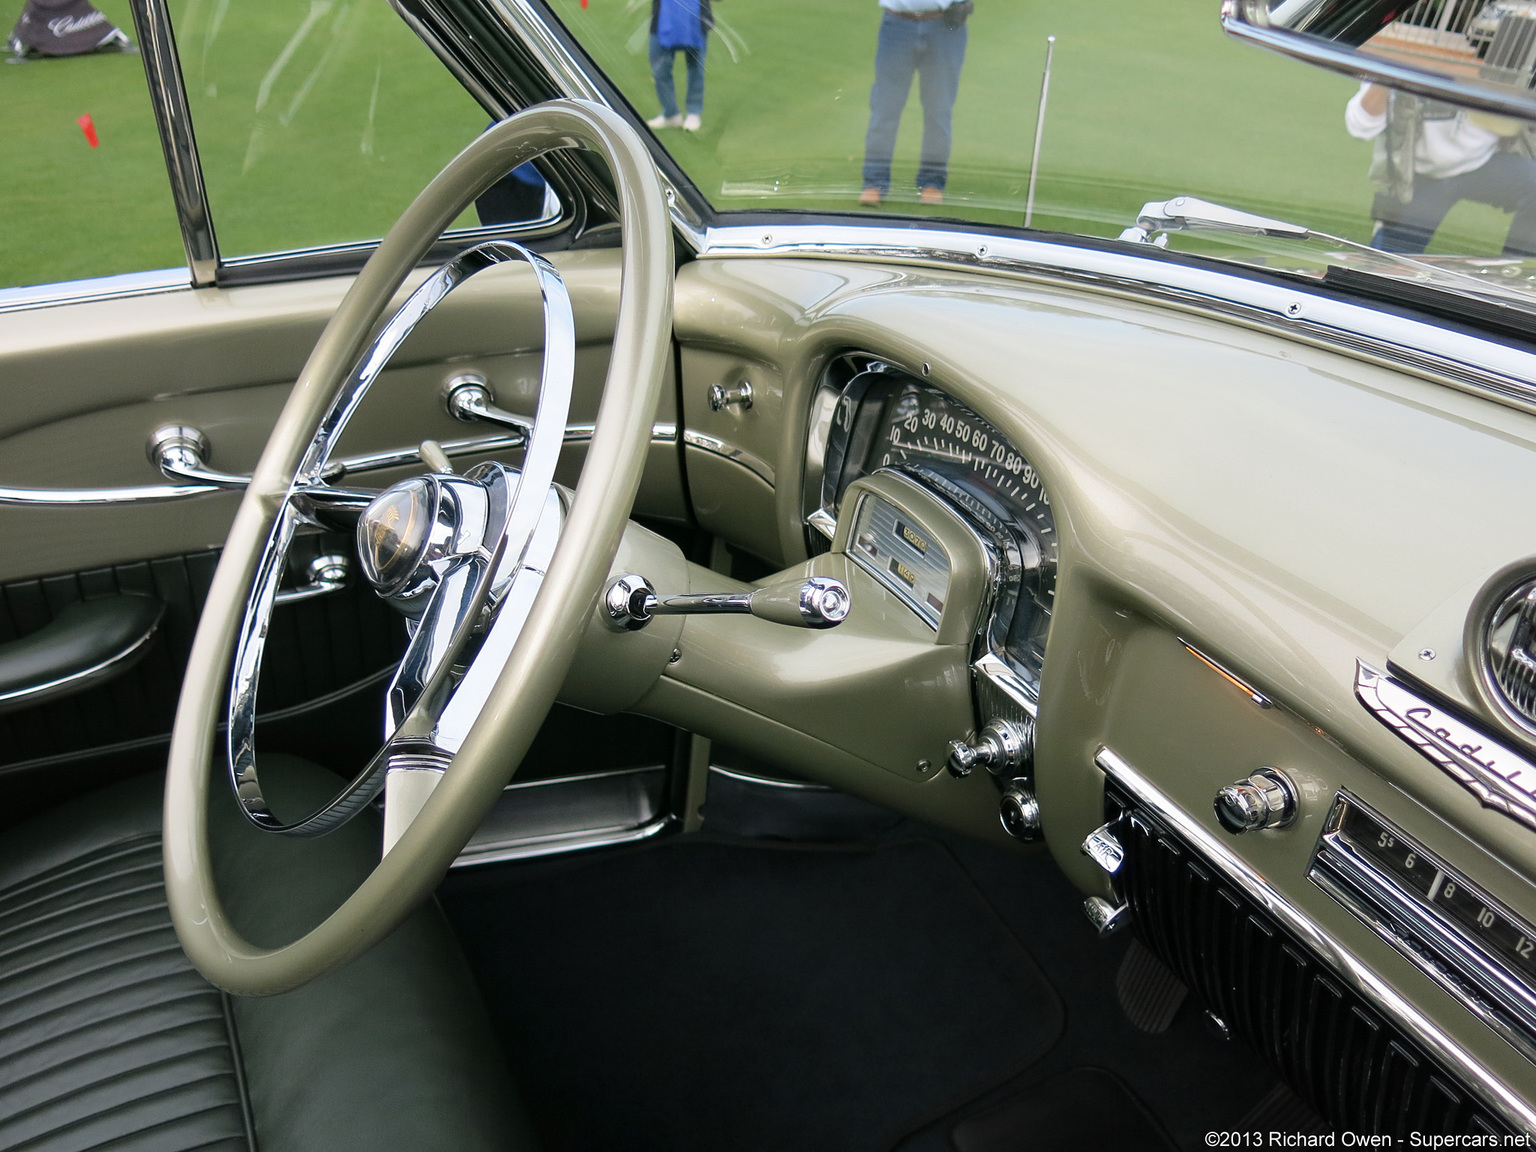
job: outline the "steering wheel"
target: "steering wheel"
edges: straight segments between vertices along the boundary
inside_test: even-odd
[[[671,228],[659,175],[642,141],[619,116],[596,103],[562,99],[527,109],[484,132],[432,180],[381,242],[324,330],[276,424],[238,509],[196,632],[172,736],[164,812],[164,873],[171,916],[186,954],[207,979],[231,993],[272,994],[295,988],[347,962],[387,935],[430,894],[497,798],[555,699],[617,548],[640,481],[670,345],[673,265]],[[253,706],[263,638],[290,539],[302,524],[335,525],[356,518],[363,571],[378,591],[415,620],[411,640],[388,693],[391,735],[375,759],[324,808],[302,820],[284,824],[267,807],[256,770]],[[532,264],[545,306],[544,370],[537,415],[526,436],[522,470],[483,464],[463,476],[429,473],[376,493],[333,485],[328,456],[369,384],[418,320],[459,283],[482,269],[516,258]],[[587,148],[605,157],[617,188],[623,234],[622,286],[610,364],[590,449],[570,506],[551,482],[564,431],[574,365],[574,330],[565,289],[552,265],[517,245],[497,241],[466,252],[432,275],[370,341],[390,301],[438,238],[470,201],[513,168],[555,148]],[[328,918],[299,940],[271,950],[249,944],[230,923],[215,889],[206,815],[220,721],[227,722],[232,784],[246,818],[270,833],[307,836],[331,831],[385,790],[385,855],[372,873]]]

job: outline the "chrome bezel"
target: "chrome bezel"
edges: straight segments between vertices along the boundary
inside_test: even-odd
[[[1536,596],[1536,563],[1526,560],[1500,570],[1479,592],[1468,615],[1464,647],[1476,689],[1484,704],[1501,720],[1527,742],[1536,743],[1536,715],[1528,715],[1509,699],[1492,666],[1491,646],[1494,634],[1507,617],[1504,611],[1511,610],[1524,595]]]
[[[1004,653],[1017,602],[1017,590],[1025,569],[1024,546],[1015,536],[1020,531],[1015,525],[987,524],[945,492],[935,478],[914,469],[884,469],[898,472],[952,511],[975,536],[988,562],[987,590],[975,638],[971,668],[982,712],[987,716],[1032,722],[1037,714],[1042,668],[1021,668]],[[808,543],[835,538],[838,520],[838,486],[849,449],[850,426],[836,418],[860,403],[869,389],[888,373],[901,373],[946,396],[950,395],[934,382],[871,353],[852,351],[834,357],[823,369],[811,398],[802,473],[802,508]]]
[[[1446,875],[1459,886],[1477,895],[1478,901],[1536,939],[1536,929],[1486,892],[1352,793],[1339,791],[1315,849],[1307,877],[1344,906],[1531,1061],[1536,1062],[1536,990],[1435,907],[1431,900]],[[1442,873],[1428,899],[1410,892],[1352,846],[1340,829],[1347,807],[1359,808]]]

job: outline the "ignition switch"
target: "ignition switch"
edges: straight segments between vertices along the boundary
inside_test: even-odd
[[[972,741],[956,740],[950,742],[947,766],[950,773],[957,778],[967,777],[976,767],[983,767],[995,775],[1008,778],[1027,776],[1032,766],[1034,735],[1033,724],[1027,720],[1019,723],[1002,720],[991,720]]]

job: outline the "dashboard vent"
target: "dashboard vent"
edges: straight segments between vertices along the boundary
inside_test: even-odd
[[[1114,828],[1127,853],[1117,877],[1138,935],[1233,1032],[1259,1052],[1308,1104],[1335,1129],[1388,1134],[1405,1143],[1410,1133],[1501,1135],[1514,1132],[1412,1040],[1345,986],[1265,912],[1227,884],[1152,817],[1122,801],[1126,812]]]
[[[1493,601],[1480,630],[1480,643],[1474,648],[1481,663],[1485,683],[1497,703],[1529,733],[1536,729],[1536,579],[1527,579]]]

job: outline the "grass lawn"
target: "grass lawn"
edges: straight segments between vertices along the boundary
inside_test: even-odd
[[[172,12],[220,250],[226,257],[378,237],[439,168],[487,125],[486,115],[382,0],[173,0]],[[185,260],[140,57],[110,54],[0,66],[4,207],[0,220],[0,287],[183,265]],[[97,7],[132,36],[128,0],[98,0]],[[90,149],[75,119],[88,112],[96,125],[101,146]]]
[[[1219,31],[1216,0],[1108,1],[1095,5],[1053,0],[978,0],[955,118],[955,145],[946,205],[940,211],[904,202],[898,210],[1021,223],[1046,34],[1058,37],[1035,214],[1035,226],[1115,236],[1144,202],[1186,192],[1365,240],[1372,189],[1365,176],[1371,148],[1343,132],[1342,109],[1353,82],[1230,41]],[[484,115],[381,0],[173,0],[172,7],[221,250],[233,256],[378,236],[440,165],[484,127]],[[0,66],[5,207],[0,219],[0,287],[179,265],[182,250],[139,57],[109,55]],[[704,131],[662,135],[705,193],[722,209],[789,207],[851,208],[857,194],[879,10],[875,0],[717,0],[720,27],[710,42]],[[553,7],[646,117],[658,111],[645,52],[649,0],[552,0]],[[1479,205],[1461,204],[1442,229],[1434,251],[1497,252],[1508,217]],[[895,198],[911,197],[921,120],[914,90],[898,143]],[[108,18],[131,32],[127,0],[99,0]],[[92,115],[102,144],[89,149],[75,118]]]
[[[894,193],[909,199],[899,210],[1021,224],[1047,34],[1057,38],[1034,221],[1035,226],[1116,236],[1145,201],[1189,193],[1364,240],[1370,235],[1369,145],[1346,135],[1342,110],[1356,83],[1230,40],[1219,28],[1217,0],[1171,0],[1151,6],[1139,0],[977,0],[955,115],[955,143],[946,205],[940,210],[918,207],[911,183],[919,150],[921,119],[915,84],[898,143]],[[851,209],[857,196],[880,11],[875,0],[716,0],[717,32],[709,42],[704,129],[695,135],[668,129],[662,138],[719,208],[817,207]],[[647,0],[551,0],[557,13],[647,118],[659,110],[646,57]],[[1462,204],[1442,228],[1436,251],[1497,252],[1509,217],[1478,205]]]

